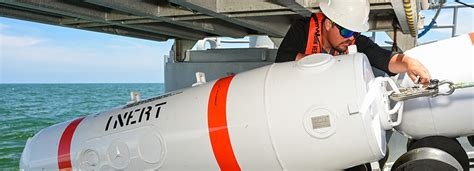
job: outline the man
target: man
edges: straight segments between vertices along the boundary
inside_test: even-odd
[[[430,75],[427,69],[417,60],[402,54],[393,53],[380,47],[367,37],[359,34],[368,30],[368,20],[370,9],[369,3],[365,0],[353,0],[349,1],[339,0],[321,0],[320,5],[322,13],[313,14],[312,17],[303,19],[294,22],[286,35],[279,48],[275,62],[284,62],[298,60],[312,54],[319,53],[327,53],[334,55],[346,54],[349,45],[356,44],[358,52],[366,54],[371,65],[383,71],[392,76],[396,73],[407,72],[408,76],[414,81],[419,77],[419,82],[425,85],[429,83]]]

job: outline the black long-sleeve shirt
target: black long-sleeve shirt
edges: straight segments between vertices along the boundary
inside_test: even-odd
[[[310,18],[304,18],[295,21],[291,26],[289,30],[285,36],[278,50],[275,62],[281,62],[294,61],[298,52],[304,54],[305,52],[308,36],[309,24]],[[388,65],[393,53],[390,51],[382,48],[375,43],[367,37],[363,35],[361,35],[356,38],[355,43],[357,47],[358,52],[364,53],[368,57],[369,61],[372,66],[381,70],[385,72],[390,75],[396,75],[388,70]]]

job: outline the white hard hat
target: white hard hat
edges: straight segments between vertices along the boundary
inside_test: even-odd
[[[320,8],[325,15],[331,20],[343,27],[352,31],[359,32],[363,32],[368,31],[369,27],[368,20],[369,19],[370,5],[367,0],[320,0]]]

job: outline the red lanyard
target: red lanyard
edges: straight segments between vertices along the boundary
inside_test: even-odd
[[[322,24],[323,14],[321,13],[317,13],[315,18],[314,14],[310,19],[310,24],[308,34],[308,39],[306,48],[305,53],[305,55],[308,55],[316,53],[321,53],[322,43],[322,35],[321,37],[322,31]]]
[[[322,23],[324,15],[321,13],[315,13],[317,14],[311,16],[310,20],[310,24],[308,32],[308,38],[305,53],[305,55],[309,55],[317,53],[322,53]],[[329,52],[325,52],[334,56],[335,56],[342,53],[339,53],[335,50],[332,47]],[[346,54],[347,54],[348,50],[346,50],[346,52],[341,54]],[[352,43],[353,44],[355,43],[355,39]]]

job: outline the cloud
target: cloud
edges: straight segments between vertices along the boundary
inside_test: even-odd
[[[170,41],[160,43],[106,34],[100,34],[78,30],[68,29],[33,23],[0,18],[0,83],[78,83],[97,82],[101,83],[116,82],[163,82],[164,65],[163,56],[169,52],[172,42]]]
[[[73,46],[65,45],[56,40],[52,40],[47,43],[40,43],[33,46],[29,46],[10,48],[4,48],[5,46],[1,44],[2,52],[1,57],[0,68],[4,71],[0,75],[4,79],[0,78],[0,82],[84,82],[163,82],[163,67],[164,69],[163,55],[168,53],[169,45],[165,44],[142,44],[133,42],[121,41],[103,41],[104,46],[100,47],[86,45],[82,46]]]
[[[3,49],[3,47],[10,48],[18,48],[31,46],[36,45],[45,41],[44,39],[36,38],[37,37],[19,36],[13,36],[2,34],[0,34],[0,45]],[[2,29],[2,27],[0,24],[0,29]]]

